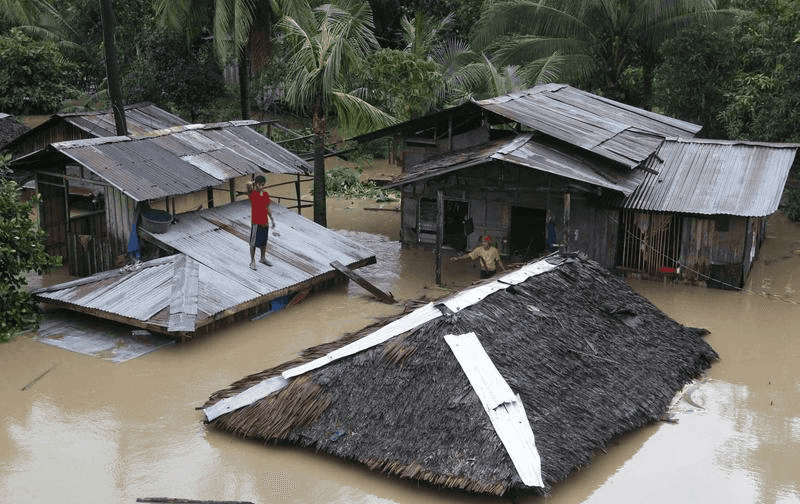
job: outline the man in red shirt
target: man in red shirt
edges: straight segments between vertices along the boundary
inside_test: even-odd
[[[251,259],[250,266],[251,270],[256,270],[255,255],[255,251],[256,247],[260,248],[261,254],[260,262],[268,266],[273,266],[266,258],[266,248],[269,237],[269,232],[268,221],[270,221],[273,229],[275,226],[275,221],[270,209],[270,198],[268,193],[264,189],[266,181],[264,176],[258,175],[253,182],[248,182],[247,187],[251,204],[251,230],[249,243],[250,245],[250,255]]]

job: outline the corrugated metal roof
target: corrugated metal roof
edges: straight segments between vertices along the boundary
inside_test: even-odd
[[[641,169],[627,170],[583,153],[578,149],[552,145],[553,141],[527,132],[512,139],[497,140],[475,147],[438,156],[415,166],[415,172],[402,175],[394,179],[387,187],[394,187],[441,176],[448,173],[495,160],[502,161],[612,190],[618,191],[625,195],[631,194],[642,181],[644,173]]]
[[[734,141],[687,139],[670,139],[664,143],[657,155],[663,162],[653,160],[649,166],[659,174],[647,174],[640,187],[623,202],[623,208],[642,211],[687,213],[710,215],[721,214],[754,217],[768,216],[777,210],[790,169],[800,145]]]
[[[666,137],[693,137],[702,127],[682,121],[617,102],[561,84],[544,84],[524,91],[511,93],[495,98],[474,102],[480,107],[556,138],[632,168],[638,166],[656,151]]]
[[[170,113],[148,102],[124,106],[128,134],[132,136],[151,131],[181,125],[186,125],[190,123],[176,115]],[[117,136],[113,110],[108,109],[103,111],[64,113],[53,115],[97,137]]]
[[[266,172],[308,175],[311,171],[310,164],[250,128],[257,121],[237,121],[204,125],[187,125],[149,132],[137,137],[110,137],[54,143],[50,148],[72,159],[122,191],[136,201],[141,201],[191,193],[242,175]],[[21,163],[30,163],[37,153],[16,160]]]
[[[167,334],[169,314],[174,303],[187,303],[187,297],[176,296],[176,282],[183,282],[175,269],[184,267],[184,261],[194,261],[199,264],[194,282],[196,286],[196,318],[190,323],[199,328],[222,314],[229,315],[252,305],[259,299],[266,300],[285,295],[294,287],[313,284],[315,279],[334,272],[331,262],[338,261],[353,268],[376,262],[374,253],[342,235],[319,225],[276,203],[270,205],[277,224],[270,236],[267,252],[271,267],[259,264],[256,271],[249,269],[249,246],[250,206],[247,200],[223,206],[184,214],[162,234],[148,234],[153,239],[174,248],[179,254],[146,262],[137,270],[114,270],[33,291],[38,299],[57,302],[69,308],[117,320],[121,317],[129,321],[158,326]],[[184,306],[184,314],[193,311]]]

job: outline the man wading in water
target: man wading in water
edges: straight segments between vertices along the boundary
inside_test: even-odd
[[[268,193],[264,189],[266,181],[264,176],[259,175],[251,182],[247,182],[247,189],[251,203],[251,228],[249,244],[250,246],[250,268],[256,271],[255,252],[256,247],[259,247],[261,252],[260,262],[268,266],[273,266],[266,258],[266,248],[269,237],[269,232],[268,221],[270,221],[273,229],[275,226],[275,220],[269,208],[270,204],[270,198]]]
[[[498,267],[501,271],[505,271],[498,249],[491,245],[491,236],[484,236],[481,240],[482,244],[477,246],[469,253],[461,256],[451,257],[449,260],[453,262],[466,259],[479,260],[480,264],[480,279],[488,278],[494,275]]]

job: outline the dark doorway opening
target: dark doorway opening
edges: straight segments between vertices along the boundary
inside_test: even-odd
[[[444,228],[443,245],[450,246],[457,250],[465,250],[467,247],[467,234],[465,224],[468,218],[469,208],[469,202],[453,200],[445,200],[444,205],[445,209],[444,216]]]
[[[546,210],[524,207],[511,207],[511,215],[509,239],[509,248],[510,255],[524,261],[541,255],[546,250]]]

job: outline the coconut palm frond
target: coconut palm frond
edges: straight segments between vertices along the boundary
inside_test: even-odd
[[[351,93],[339,92],[332,93],[332,103],[335,107],[341,128],[345,132],[350,136],[354,136],[390,126],[399,122],[396,118],[386,113]]]

